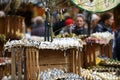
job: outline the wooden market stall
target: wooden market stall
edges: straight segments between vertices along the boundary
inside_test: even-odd
[[[24,18],[19,16],[8,16],[0,18],[0,26],[1,30],[0,28],[0,34],[4,34],[6,36],[7,40],[10,39],[20,39],[20,34],[21,34],[25,33],[25,29]]]
[[[89,44],[85,45],[84,49],[82,51],[75,48],[73,48],[65,50],[60,50],[44,49],[40,49],[33,47],[17,47],[13,48],[12,53],[12,67],[11,65],[12,73],[12,79],[16,79],[17,74],[16,73],[17,70],[18,74],[18,80],[21,80],[22,78],[22,67],[21,67],[23,60],[24,62],[24,76],[25,74],[24,80],[33,80],[37,78],[36,76],[42,72],[42,71],[56,68],[59,69],[60,69],[66,72],[70,72],[81,75],[81,68],[93,66],[97,65],[96,64],[96,58],[98,54],[101,54],[101,47],[102,49],[103,45],[98,44],[92,43],[94,44]],[[107,57],[111,57],[111,52],[104,52],[107,54],[104,54],[109,56]],[[110,49],[111,47],[109,43],[108,45],[104,45],[106,48]],[[16,71],[16,64],[19,65]]]
[[[111,42],[108,44],[103,44],[93,43],[89,43],[86,45],[85,46],[83,50],[84,54],[83,57],[84,55],[84,63],[83,61],[84,65],[83,63],[84,67],[88,68],[86,67],[95,66],[96,66],[96,58],[101,55],[112,59],[112,43]]]
[[[24,47],[25,51],[24,53],[26,54],[21,54],[21,50],[24,48],[20,47],[22,48],[14,48],[14,51],[12,53],[12,79],[16,79],[17,73],[16,75],[16,71],[18,71],[18,80],[21,80],[22,78],[22,74],[21,70],[22,68],[20,67],[23,59],[23,55],[25,55],[25,60],[24,58],[25,64],[24,70],[25,68],[24,76],[25,74],[24,80],[32,80],[36,79],[36,75],[40,74],[41,72],[42,71],[50,69],[54,69],[55,68],[60,69],[66,72],[70,72],[81,75],[80,71],[82,62],[81,53],[81,51],[77,49],[69,49],[65,51],[59,50],[42,49],[38,49],[34,47]],[[18,70],[15,69],[16,63],[17,61],[18,65],[19,63]],[[19,57],[15,56],[15,55],[19,54]],[[15,50],[17,49],[18,51],[16,52]],[[20,49],[20,53],[19,51]]]
[[[0,56],[3,60],[3,62],[6,57],[10,57],[11,59],[11,53],[7,51],[4,51],[4,44],[7,43],[5,42],[9,40],[20,39],[23,34],[24,36],[25,31],[24,18],[19,16],[7,16],[3,17],[0,17]],[[14,67],[9,67],[12,65],[6,66],[8,65],[0,65],[0,70],[2,70],[0,76],[3,76],[1,77],[0,78],[0,79],[4,76],[9,74],[10,76],[11,69],[10,68],[16,68]],[[5,70],[9,69],[8,68],[10,69],[8,73],[5,73]]]
[[[24,18],[19,16],[4,16],[6,17],[1,17],[0,20],[0,35],[4,35],[2,36],[4,37],[0,36],[0,44],[1,42],[0,47],[0,56],[2,56],[3,46],[6,41],[11,40],[17,39],[21,39],[21,36],[25,34],[25,29]]]

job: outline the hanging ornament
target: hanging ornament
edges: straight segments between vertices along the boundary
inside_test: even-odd
[[[120,2],[120,0],[72,0],[70,1],[78,7],[88,11],[95,12],[103,12],[111,9],[117,6]]]

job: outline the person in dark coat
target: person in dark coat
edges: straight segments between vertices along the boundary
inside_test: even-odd
[[[115,32],[115,40],[114,53],[115,54],[114,59],[116,59],[120,61],[120,28],[118,28]]]
[[[62,32],[60,31],[66,26],[65,21],[70,18],[71,18],[70,14],[68,13],[64,13],[63,17],[64,15],[64,19],[60,20],[59,20],[53,24],[53,29],[54,35],[57,35]]]
[[[96,14],[92,14],[91,21],[91,29],[90,33],[93,33],[93,30],[97,25],[100,19],[100,16]]]
[[[43,18],[39,16],[39,17],[34,18],[33,21],[34,22],[32,26],[33,28],[31,34],[33,36],[37,36],[44,37],[45,33],[45,24],[43,19],[41,19]]]
[[[112,33],[112,31],[111,27],[114,21],[114,18],[112,13],[108,12],[103,14],[102,13],[100,21],[97,25],[93,30],[93,33],[98,32],[107,32],[107,31]]]
[[[112,13],[108,12],[105,13],[100,16],[100,20],[96,27],[93,29],[93,33],[98,32],[108,32],[113,33],[112,28],[111,29],[113,22],[114,24],[114,17]],[[114,47],[116,43],[115,44],[114,38],[112,42],[111,40],[112,44],[112,50],[113,60],[115,55],[115,51]],[[103,46],[102,48],[104,48]]]
[[[77,35],[86,34],[87,34],[87,28],[85,28],[85,18],[83,14],[78,14],[75,18],[75,26],[73,32],[74,33]]]

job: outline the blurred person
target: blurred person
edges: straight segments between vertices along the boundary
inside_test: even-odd
[[[35,17],[32,21],[33,23],[32,27],[33,27],[31,34],[31,35],[36,36],[38,36],[43,37],[45,34],[45,24],[43,18],[41,16],[37,16],[39,17]]]
[[[93,31],[94,33],[97,32],[107,32],[107,31],[112,33],[112,27],[111,29],[113,22],[114,24],[114,17],[112,13],[108,12],[106,13],[105,13],[100,16],[100,20],[96,27],[95,27]]]
[[[100,17],[96,14],[92,14],[91,21],[91,32],[92,34],[94,27],[95,29],[95,25],[96,27],[98,23],[100,19]]]
[[[116,59],[120,61],[120,25],[119,25],[114,34],[115,36],[113,49],[113,59]]]
[[[112,30],[112,26],[114,22],[114,17],[112,13],[110,12],[105,12],[107,13],[103,13],[100,17],[100,20],[96,27],[94,28],[93,33],[98,32],[109,32],[114,34]],[[112,55],[115,56],[115,49],[114,49],[116,45],[116,41],[113,39],[110,43],[112,42],[112,48],[111,52],[112,50]],[[103,49],[105,49],[104,45],[102,48]],[[102,54],[104,54],[103,52]]]
[[[5,15],[4,11],[0,11],[0,17],[4,17]]]
[[[77,14],[77,16],[75,18],[75,26],[73,32],[74,33],[77,35],[86,34],[87,34],[87,29],[85,25],[86,24],[85,21],[85,16],[82,14]]]
[[[65,33],[69,34],[72,33],[73,29],[73,23],[74,23],[72,18],[69,17],[65,20],[64,25],[65,23],[65,27],[61,29],[63,30],[60,31],[60,34],[64,34]]]
[[[53,31],[55,35],[58,35],[60,33],[61,29],[65,28],[63,27],[66,26],[65,24],[65,20],[71,17],[69,13],[67,13],[67,12],[61,15],[61,18],[63,16],[62,20],[60,17],[60,14],[59,12],[56,14],[59,15],[59,17],[57,16],[57,20],[54,24],[53,22]],[[60,21],[60,19],[61,19],[61,20]]]
[[[30,26],[26,28],[26,38],[31,38],[31,36],[32,26],[31,28]]]

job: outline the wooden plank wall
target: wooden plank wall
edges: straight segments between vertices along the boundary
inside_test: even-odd
[[[39,69],[39,72],[50,69],[54,69],[55,68],[60,69],[66,72],[71,72],[77,74],[81,75],[80,74],[80,72],[82,61],[81,55],[80,51],[79,51],[75,49],[69,49],[65,51],[60,50],[56,50],[42,49],[44,50],[40,49],[39,52],[38,60],[36,57],[37,57],[36,53],[38,53],[38,49],[36,49],[32,47],[27,47],[25,50],[25,57],[26,55],[25,64],[26,62],[25,70],[26,80],[32,80],[34,78],[35,80],[35,75],[33,78],[33,74],[34,76],[36,72],[38,72]],[[37,61],[40,63],[36,64],[36,62]]]

